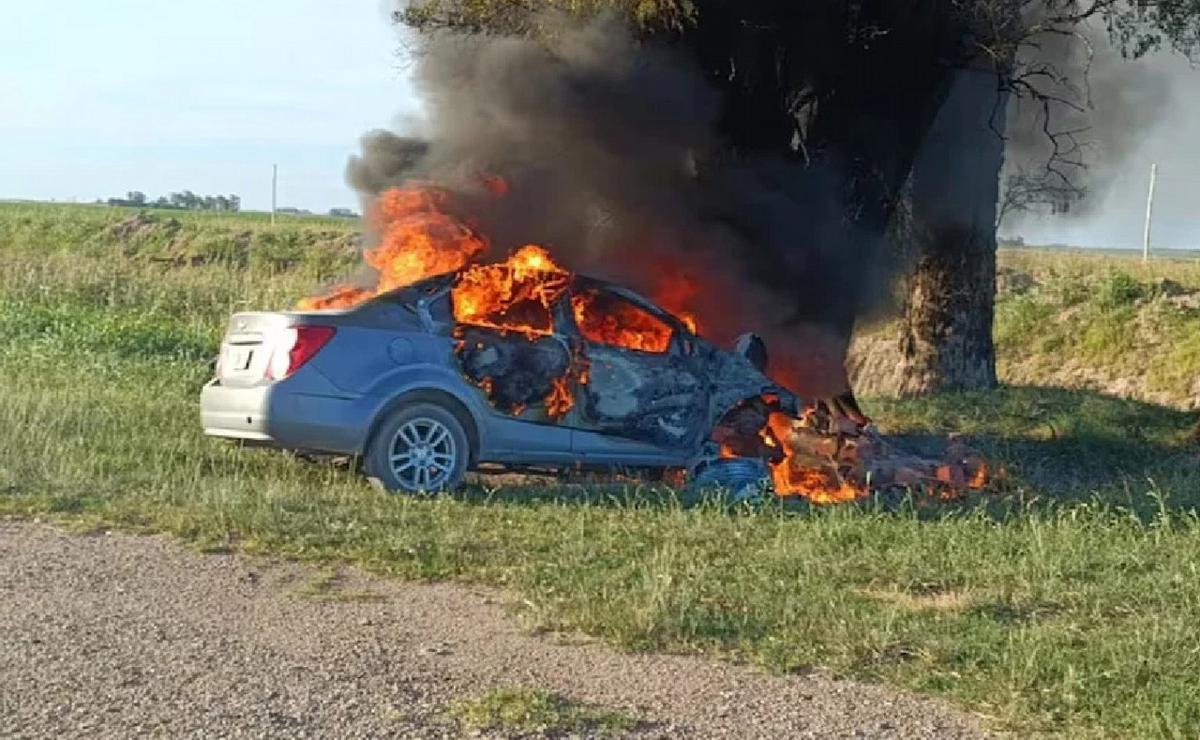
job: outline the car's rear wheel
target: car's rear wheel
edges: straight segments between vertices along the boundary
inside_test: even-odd
[[[387,490],[408,493],[437,493],[455,488],[462,482],[471,456],[468,437],[462,424],[454,414],[438,405],[430,403],[417,403],[394,411],[378,430],[367,453],[365,462],[368,474]]]

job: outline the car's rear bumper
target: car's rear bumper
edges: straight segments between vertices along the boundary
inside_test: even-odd
[[[247,387],[226,386],[214,379],[203,388],[200,399],[201,422],[205,434],[210,436],[272,444],[280,447],[352,454],[360,452],[366,432],[354,399],[289,391],[285,383],[266,384]]]
[[[214,379],[203,388],[200,399],[201,421],[205,434],[212,436],[259,441],[273,441],[267,431],[267,412],[270,388],[264,386],[240,388],[225,386]]]

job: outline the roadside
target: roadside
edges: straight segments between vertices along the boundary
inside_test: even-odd
[[[998,254],[997,295],[994,333],[1000,382],[1013,386],[1036,386],[1095,391],[1109,396],[1190,411],[1200,410],[1200,271],[1194,258],[1161,256],[1148,264],[1123,256],[1087,250],[1002,249]],[[897,395],[901,378],[897,375],[900,325],[894,321],[859,332],[853,344],[848,362],[853,387],[860,397]]]
[[[773,677],[757,670],[680,656],[624,654],[583,638],[530,634],[505,614],[500,593],[454,584],[413,584],[367,576],[352,569],[334,571],[240,556],[197,554],[165,538],[115,534],[76,536],[40,524],[0,523],[0,726],[20,737],[184,735],[324,737],[459,736],[464,732],[446,713],[452,702],[482,698],[499,689],[534,688],[637,720],[636,735],[649,737],[975,737],[984,735],[977,720],[937,703],[881,688],[810,675]]]

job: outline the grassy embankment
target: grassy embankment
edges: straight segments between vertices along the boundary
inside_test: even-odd
[[[1200,261],[1193,252],[1178,256],[1158,255],[1146,266],[1136,256],[1074,250],[1001,250],[995,330],[1000,378],[1010,384],[1081,388],[1181,408],[1200,408]],[[888,383],[887,370],[895,364],[892,357],[894,327],[884,325],[859,342],[873,356],[865,364],[864,388]]]
[[[1200,731],[1200,520],[1200,472],[1187,413],[1082,391],[1021,388],[908,402],[866,401],[884,428],[912,438],[961,430],[1010,470],[1006,490],[954,506],[886,506],[870,503],[823,510],[728,513],[713,507],[685,507],[658,491],[472,490],[436,501],[386,496],[344,470],[305,463],[271,451],[240,450],[201,437],[194,405],[225,320],[238,307],[280,307],[350,266],[355,258],[348,224],[289,218],[274,229],[255,218],[163,214],[137,229],[121,228],[132,214],[104,209],[0,205],[0,446],[0,515],[50,517],[73,524],[168,532],[204,547],[349,562],[403,577],[471,580],[505,586],[518,596],[524,617],[545,627],[580,630],[628,648],[711,652],[791,672],[814,668],[940,695],[990,717],[996,727],[1084,736],[1196,736]],[[1109,339],[1080,342],[1080,352],[1125,340],[1092,323],[1131,303],[1139,314],[1154,281],[1125,265],[1130,282],[1074,261],[1086,280],[1118,288],[1077,299],[1079,327]],[[1027,364],[1053,322],[1027,317],[1023,301],[1050,300],[1051,286],[1006,296],[999,307],[1002,364]],[[1004,257],[1034,274],[1057,267],[1032,252]],[[1190,353],[1179,349],[1179,375],[1191,372]],[[1181,310],[1171,327],[1196,320]]]

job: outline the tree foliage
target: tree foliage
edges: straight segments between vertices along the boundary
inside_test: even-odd
[[[872,89],[871,78],[902,85],[909,94],[923,92],[936,98],[945,94],[944,69],[969,65],[990,67],[998,74],[998,116],[1005,96],[1025,98],[1044,110],[1039,123],[1051,148],[1047,168],[1060,189],[1071,189],[1072,171],[1082,166],[1080,129],[1056,127],[1059,111],[1083,113],[1090,107],[1086,82],[1064,66],[1053,51],[1071,43],[1090,50],[1089,36],[1080,30],[1085,26],[1103,28],[1126,56],[1136,57],[1164,47],[1190,54],[1200,49],[1200,0],[890,0],[508,0],[410,0],[394,13],[396,20],[422,31],[452,29],[478,33],[539,34],[552,27],[551,14],[585,17],[617,12],[645,35],[677,43],[695,53],[706,73],[745,113],[724,132],[736,147],[790,149],[806,157],[823,145],[818,117],[835,96],[847,101],[849,88]],[[926,102],[910,97],[911,104],[920,107]]]
[[[1193,56],[1200,47],[1200,0],[1157,0],[1150,2],[1143,0],[1114,0],[1110,2],[1097,2],[1111,35],[1126,55],[1137,57],[1166,46],[1189,56]]]
[[[238,212],[241,207],[241,197],[235,194],[227,195],[204,196],[198,195],[189,190],[179,192],[174,192],[150,201],[142,191],[129,191],[124,198],[109,198],[106,202],[113,206],[141,207],[148,206],[164,209],[212,211],[225,212]]]
[[[725,94],[726,108],[721,131],[733,155],[768,152],[810,163],[832,158],[847,164],[848,213],[861,214],[867,201],[894,202],[922,137],[948,88],[952,69],[967,66],[989,69],[998,76],[992,126],[1001,137],[1008,100],[1017,97],[1037,113],[1021,121],[1045,139],[1044,164],[1012,176],[1004,211],[1042,202],[1061,204],[1083,196],[1079,175],[1086,166],[1087,117],[1092,105],[1086,78],[1094,33],[1106,33],[1124,55],[1135,58],[1165,47],[1189,55],[1200,50],[1200,0],[713,0],[409,0],[395,15],[396,20],[422,31],[450,29],[481,33],[539,34],[554,26],[548,14],[586,17],[617,12],[645,35],[673,43],[693,53],[709,80]],[[1083,67],[1070,63],[1083,55]]]
[[[648,31],[680,31],[696,22],[697,7],[693,0],[415,0],[394,13],[396,20],[423,30],[449,28],[488,33],[534,33],[541,29],[545,14],[549,12],[563,13],[582,18],[592,17],[605,12],[615,12],[625,17],[635,26]]]
[[[1019,114],[1008,117],[1008,126],[1023,142],[1020,156],[1005,177],[999,217],[1014,211],[1048,208],[1054,212],[1064,212],[1087,194],[1084,177],[1094,145],[1091,121],[1094,106],[1089,79],[1099,43],[1110,44],[1123,57],[1134,58],[1165,49],[1191,56],[1200,46],[1200,0],[1170,0],[1154,3],[1132,0],[960,0],[969,15],[978,57],[996,71],[999,85],[992,124],[998,135],[1005,125],[1005,111],[1011,98],[1020,101]],[[1102,49],[1102,55],[1111,59],[1112,53]]]
[[[1200,0],[966,0],[955,0],[943,4],[947,13],[955,14],[992,53],[1036,34],[1069,32],[1074,25],[1092,18],[1101,19],[1116,41],[1129,56],[1140,56],[1167,45],[1189,54],[1200,45]],[[728,0],[411,0],[395,13],[396,20],[421,29],[452,28],[483,32],[519,32],[536,30],[536,16],[551,10],[586,18],[605,12],[617,12],[645,30],[682,30],[696,24],[703,14],[722,7],[742,6],[749,17],[782,18],[793,14],[801,4],[806,12],[822,13],[820,6],[842,11],[847,19],[870,17],[872,3],[861,0],[788,2],[773,0],[743,0],[735,3]],[[921,14],[918,6],[932,3],[921,1],[894,4]]]

